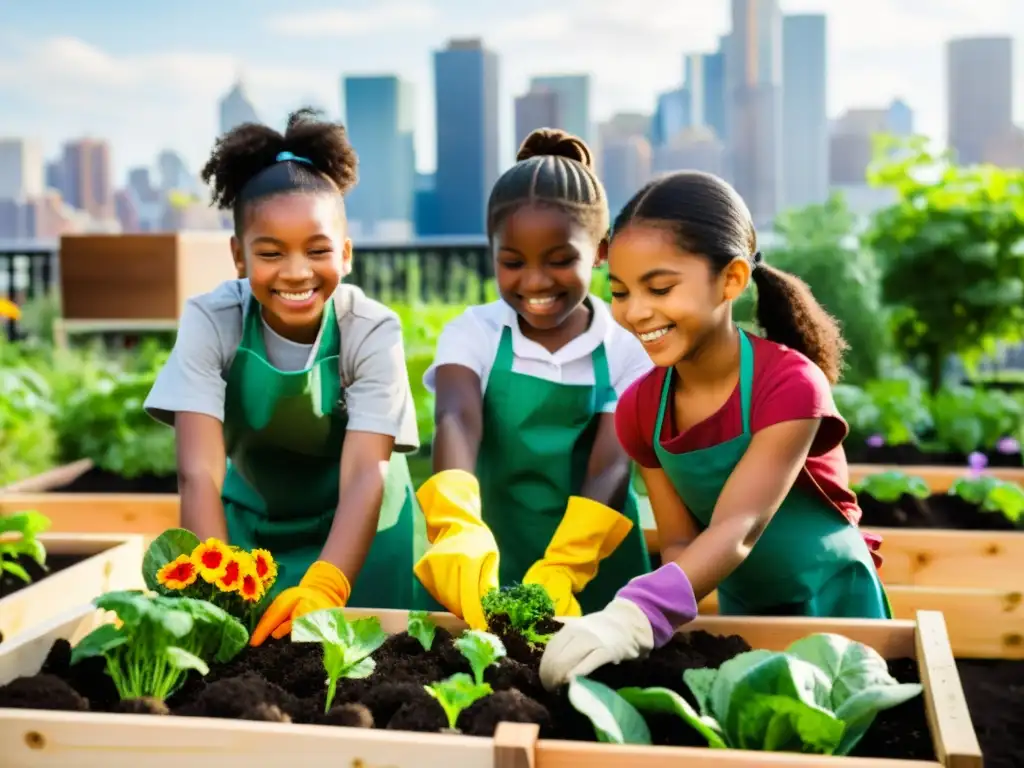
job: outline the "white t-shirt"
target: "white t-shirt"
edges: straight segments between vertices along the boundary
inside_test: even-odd
[[[607,305],[597,297],[590,296],[593,316],[590,326],[585,332],[553,353],[523,335],[514,309],[502,300],[483,305],[473,306],[447,324],[440,335],[433,363],[424,374],[423,383],[430,393],[435,391],[436,368],[443,365],[458,364],[473,370],[480,377],[482,393],[485,389],[505,326],[511,329],[514,359],[513,371],[545,380],[568,384],[595,384],[595,377],[592,355],[599,344],[604,343],[611,382],[618,397],[638,378],[652,368],[653,364],[639,340],[615,322]],[[605,405],[604,412],[614,412],[616,402]]]
[[[396,452],[414,451],[420,446],[415,411],[405,361],[401,324],[397,315],[384,305],[365,296],[358,287],[342,283],[338,288],[335,306],[341,339],[340,370],[348,414],[348,429],[394,436]],[[223,421],[227,376],[242,335],[243,310],[252,294],[247,280],[231,280],[206,293],[186,300],[174,347],[143,406],[156,419],[173,426],[176,412],[199,412]],[[263,333],[269,361],[281,370],[303,370],[313,356],[315,345],[303,345],[281,338],[264,324]]]

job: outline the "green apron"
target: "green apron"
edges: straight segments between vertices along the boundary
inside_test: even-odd
[[[743,563],[718,588],[719,612],[724,615],[780,615],[853,618],[891,618],[891,611],[867,545],[860,532],[835,509],[811,493],[794,486]],[[750,406],[754,367],[752,345],[744,332],[740,331],[740,385],[743,434],[718,445],[682,454],[671,454],[661,446],[663,420],[671,402],[673,369],[666,374],[653,440],[657,457],[679,496],[702,527],[708,526],[722,489],[750,444]]]
[[[519,582],[534,563],[542,558],[562,519],[570,496],[580,493],[604,404],[615,399],[603,344],[593,352],[595,385],[565,385],[512,371],[514,357],[511,328],[505,326],[483,398],[483,435],[476,469],[481,488],[482,517],[494,533],[500,552],[500,580],[503,585]],[[631,482],[623,513],[635,526],[608,560],[602,561],[596,577],[577,597],[584,613],[603,608],[630,578],[650,571],[650,562],[639,520],[637,499]]]
[[[271,594],[298,584],[310,565],[318,559],[332,525],[339,498],[340,461],[348,419],[339,370],[340,336],[334,300],[326,305],[314,359],[309,369],[286,373],[275,368],[267,359],[258,303],[252,298],[243,314],[243,335],[227,377],[224,431],[228,467],[222,493],[230,545],[246,548],[268,548],[278,564],[278,577]],[[378,528],[363,568],[353,583],[349,607],[409,609],[420,607],[427,595],[413,575],[412,566],[426,546],[425,522],[417,506],[405,455],[395,452],[389,464]]]

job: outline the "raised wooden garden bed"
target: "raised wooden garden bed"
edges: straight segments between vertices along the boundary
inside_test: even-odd
[[[47,516],[51,521],[50,531],[54,533],[135,534],[151,539],[168,529],[178,527],[180,518],[180,500],[177,494],[104,494],[27,492],[23,493],[0,493],[0,515],[30,508]]]
[[[82,459],[16,482],[0,488],[0,496],[15,493],[55,493],[68,494],[75,493],[99,495],[104,494],[166,495],[177,493],[177,476],[148,475],[132,478],[126,478],[97,468],[90,459]]]
[[[868,475],[889,471],[897,471],[918,476],[925,480],[931,490],[937,493],[945,493],[957,479],[967,473],[967,467],[960,465],[919,465],[867,464],[850,464],[850,484],[855,484]],[[1024,485],[1024,467],[990,467],[985,468],[985,473],[1007,482],[1014,482]]]
[[[667,768],[671,766],[791,766],[803,768],[849,765],[894,768],[941,765],[974,768],[983,764],[940,614],[925,611],[913,622],[706,617],[689,627],[677,649],[701,648],[720,663],[747,646],[779,651],[798,639],[817,632],[835,632],[874,648],[903,674],[923,683],[924,694],[880,715],[862,743],[867,752],[901,748],[912,759],[815,757],[794,754],[715,750],[698,747],[651,747],[539,739],[537,725],[503,723],[487,727],[487,737],[405,732],[392,717],[390,730],[262,722],[203,717],[58,711],[38,709],[0,709],[0,742],[6,746],[4,764],[17,768],[69,765],[133,768],[142,762],[153,768],[174,768],[197,755],[224,768],[238,768],[295,760],[368,768],[483,768],[500,767],[577,768]],[[109,617],[85,605],[0,648],[0,686],[40,671],[57,640],[75,643]],[[233,662],[236,676],[240,669],[267,671],[268,654],[277,654],[288,667],[290,680],[276,680],[293,694],[282,707],[301,711],[296,691],[308,687],[314,710],[323,705],[323,672],[315,646],[283,642],[288,648],[267,647],[242,652],[263,660],[248,667]],[[407,628],[406,612],[349,610],[348,619],[378,615],[386,632],[400,636]],[[391,639],[378,653],[424,653],[415,640],[405,635]],[[386,673],[384,659],[377,670],[364,684],[364,695],[396,683]],[[458,634],[466,625],[448,614],[432,614],[431,619],[442,629]],[[419,727],[436,732],[445,720],[438,707]],[[219,682],[197,681],[209,705],[211,688],[241,679],[222,677]],[[509,658],[502,662],[509,675],[523,674],[508,640]],[[256,705],[262,688],[249,679],[251,700],[233,704]],[[438,660],[445,653],[443,645],[435,652]],[[629,672],[607,667],[611,674]]]
[[[20,563],[34,578],[29,585],[7,574],[0,580],[0,632],[4,641],[3,647],[19,636],[110,590],[142,588],[140,565],[144,551],[143,537],[133,535],[45,533],[37,537],[46,546],[48,572],[44,571],[31,560],[22,558]]]

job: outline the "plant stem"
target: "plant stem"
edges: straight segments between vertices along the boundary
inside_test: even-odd
[[[337,679],[331,678],[328,683],[325,707],[325,714],[329,711],[335,697],[336,691]]]

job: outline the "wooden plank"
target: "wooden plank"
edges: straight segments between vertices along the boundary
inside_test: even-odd
[[[897,471],[923,478],[934,493],[946,493],[957,479],[967,474],[968,470],[967,466],[913,465],[850,464],[850,484],[859,482],[866,476],[887,471]],[[986,469],[984,473],[1007,482],[1013,482],[1024,485],[1024,467],[1011,468],[999,467]]]
[[[886,585],[907,585],[941,587],[981,588],[1024,588],[1024,532],[996,531],[968,531],[929,529],[874,528],[869,530],[883,536],[883,542],[880,551],[885,558],[880,574]]]
[[[152,537],[180,524],[180,500],[178,494],[60,493],[9,493],[0,495],[0,514],[24,510],[35,510],[51,519],[50,532],[60,533],[137,534]]]
[[[494,768],[536,768],[536,748],[539,732],[539,725],[531,723],[520,723],[500,722],[497,727],[494,734]]]
[[[25,479],[12,483],[0,488],[0,496],[9,493],[35,493],[52,490],[69,484],[91,470],[95,466],[90,459],[81,459],[81,460],[57,467]]]
[[[1024,606],[1020,592],[1000,590],[887,586],[887,589],[894,616],[898,619],[911,620],[922,610],[943,614],[948,629],[952,650],[958,658],[987,658],[1024,659]],[[718,614],[717,593],[713,593],[700,602],[699,609],[704,618]]]
[[[983,764],[981,749],[975,733],[951,648],[942,614],[932,611],[920,611],[917,616],[916,649],[924,692],[927,716],[936,754],[947,768],[982,768]]]
[[[38,537],[46,545],[48,554],[75,555],[91,555],[81,562],[46,577],[0,600],[0,629],[6,642],[45,623],[69,609],[87,603],[104,592],[115,590],[144,588],[141,565],[144,549],[142,537],[136,536],[47,534]]]

